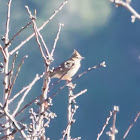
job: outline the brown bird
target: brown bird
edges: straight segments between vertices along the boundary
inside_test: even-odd
[[[52,78],[59,78],[63,80],[71,81],[73,76],[76,74],[79,69],[81,65],[81,60],[85,58],[83,57],[75,50],[74,51],[71,57],[71,58],[64,62],[58,67],[56,68],[52,71],[51,71],[49,76]]]

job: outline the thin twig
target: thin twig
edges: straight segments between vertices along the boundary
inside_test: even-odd
[[[30,85],[33,81],[34,83],[34,79],[28,86],[21,88],[23,89],[18,92],[19,93],[14,94],[16,95],[14,96],[10,99],[9,98],[8,103],[10,103],[14,101],[19,95],[29,88]]]
[[[19,91],[19,92],[14,95],[16,96],[13,96],[10,100],[9,98],[8,103],[10,103],[14,101],[17,97],[27,89],[28,89],[29,85],[25,87],[23,87],[23,89]]]
[[[14,129],[10,134],[2,136],[1,138],[0,136],[0,140],[4,140],[2,139],[7,140],[7,138],[13,135],[18,131]]]
[[[71,130],[71,126],[74,122],[75,123],[76,120],[73,118],[75,114],[77,109],[79,106],[75,105],[74,104],[74,108],[72,108],[72,104],[73,104],[77,103],[75,101],[76,98],[83,94],[88,90],[84,89],[86,90],[83,90],[75,95],[73,94],[73,90],[75,87],[76,86],[72,84],[72,82],[68,84],[69,95],[68,98],[68,105],[67,112],[68,110],[67,115],[68,113],[67,118],[67,126],[65,131],[64,132],[62,140],[66,137],[64,136],[68,137],[65,139],[70,140],[72,139],[70,135]]]
[[[16,80],[20,71],[21,67],[24,62],[24,61],[28,56],[26,54],[25,58],[24,56],[21,62],[18,67],[17,71],[13,79],[9,89],[8,96],[5,102],[4,107],[5,107],[9,98],[11,93]]]
[[[9,114],[5,109],[4,111],[6,115],[13,123],[16,130],[20,132],[24,139],[25,137],[25,140],[27,136],[26,135],[24,132],[17,123],[13,116]]]
[[[58,91],[53,94],[52,95],[50,98],[54,98],[59,92],[67,86],[67,84],[68,84],[73,81],[79,78],[88,72],[97,68],[102,67],[106,67],[105,62],[104,62],[100,63],[100,64],[93,67],[87,69],[87,70],[80,74],[75,77],[70,81],[63,86],[58,89]],[[35,102],[33,101],[36,101],[39,97],[40,99],[41,94],[40,96],[38,96],[30,102],[23,107],[19,112],[17,112],[16,116],[18,116],[22,111],[33,103]],[[45,99],[41,104],[42,104],[48,100],[49,99]]]
[[[64,1],[56,11],[55,9],[55,11],[50,17],[50,18],[41,25],[39,29],[38,27],[38,31],[42,30],[55,16],[55,15],[61,11],[63,7],[67,4],[68,0],[64,0]],[[14,49],[10,52],[10,56],[11,55],[21,48],[24,44],[32,38],[35,34],[34,32],[33,34],[32,34],[23,41],[20,43],[22,44],[20,44]]]
[[[136,122],[140,115],[140,112],[139,112],[132,123],[131,124],[128,128],[123,137],[123,140],[124,140],[133,126]]]
[[[12,116],[16,116],[15,115],[19,109],[22,103],[23,103],[26,96],[32,88],[33,86],[36,82],[37,81],[43,77],[44,75],[44,73],[40,76],[37,74],[33,81],[32,80],[32,84],[31,82],[28,88],[23,95],[20,101],[19,101],[17,106],[12,115]]]
[[[86,91],[87,93],[87,89],[86,89],[84,90],[83,90],[75,95],[72,96],[71,99],[74,100],[78,97],[85,93]]]
[[[0,43],[0,50],[3,56],[4,60],[6,60],[6,55],[3,48],[2,47]]]
[[[29,22],[23,27],[15,34],[14,35],[9,41],[7,44],[11,44],[14,39],[25,29],[33,22],[31,21]]]
[[[62,133],[63,133],[62,139],[59,140],[65,140],[65,138],[67,134],[68,129],[71,124],[68,124],[66,128]]]
[[[45,54],[44,54],[40,41],[39,41],[39,34],[42,37],[37,28],[37,26],[34,20],[36,19],[32,15],[29,9],[29,7],[28,6],[25,6],[26,9],[27,9],[27,11],[30,17],[30,18],[32,20],[32,23],[33,23],[33,29],[34,29],[34,32],[36,37],[36,41],[37,41],[40,51],[43,58],[44,59],[45,64],[48,64],[48,61]],[[48,52],[48,56],[49,56],[49,52]],[[48,51],[48,48],[47,51]],[[43,38],[42,38],[43,39]],[[44,41],[44,40],[43,41]],[[45,43],[45,42],[44,42]]]
[[[38,29],[36,24],[35,19],[32,15],[30,11],[28,6],[25,6],[25,8],[26,8],[31,20],[32,20],[34,30],[36,38],[37,38],[37,35],[40,37],[41,41],[44,46],[47,57],[51,60],[50,54],[47,46],[43,38]],[[39,40],[39,39],[38,38],[38,40]]]
[[[10,18],[10,14],[11,4],[12,0],[9,0],[8,5],[7,16],[6,27],[5,40],[5,44],[6,46],[9,40],[9,36],[8,38],[9,34],[9,28]]]
[[[9,0],[8,4],[7,7],[8,5],[7,12],[7,17],[6,24],[5,39],[5,45],[6,47],[4,48],[5,56],[6,56],[4,62],[4,75],[3,82],[4,80],[3,85],[4,89],[3,93],[4,101],[5,103],[8,97],[8,84],[9,80],[8,80],[9,64],[9,55],[8,46],[7,44],[9,40],[9,30],[10,16],[11,6],[12,0]],[[5,116],[6,123],[5,126],[7,128],[11,127],[10,126],[9,120],[8,116]],[[11,129],[6,129],[8,130],[4,133],[7,135],[9,135],[11,133],[10,130]],[[8,105],[6,105],[4,109],[6,111],[8,111]]]
[[[10,126],[9,128],[5,128],[1,130],[0,131],[1,132],[6,131],[6,130],[11,128]]]
[[[115,136],[118,132],[118,129],[117,131],[115,124],[116,126],[115,122],[116,124],[116,115],[119,110],[119,107],[118,106],[114,106],[113,111],[113,115],[112,113],[113,117],[113,123],[111,128],[109,129],[111,130],[105,133],[110,137],[110,140],[115,140]]]
[[[73,120],[72,113],[72,103],[73,101],[71,97],[73,96],[73,87],[72,83],[73,82],[69,83],[68,87],[69,93],[68,98],[68,102],[67,115],[67,133],[66,137],[68,137],[65,139],[70,140],[71,138],[70,134],[71,130],[71,125]]]
[[[9,114],[9,111],[8,113],[7,108],[3,108],[1,104],[0,106],[2,110],[3,109],[4,112],[7,118],[8,117],[9,118],[8,123],[10,119],[12,121],[15,128],[18,132],[20,132],[24,139],[25,138],[26,140],[26,135],[23,130],[22,130],[13,116]],[[10,132],[7,134],[8,137],[11,133]],[[7,131],[8,131],[10,127],[6,130]],[[7,128],[6,126],[5,128]]]
[[[13,87],[17,78],[19,73],[21,69],[21,67],[23,64],[26,58],[28,58],[28,55],[27,55],[23,57],[21,62],[18,67],[17,71],[14,77],[11,85],[10,89],[11,91]]]
[[[122,0],[109,0],[114,3],[118,6],[122,6],[129,10],[132,14],[131,18],[133,23],[134,21],[135,23],[135,19],[139,19],[140,21],[140,14],[139,14],[130,6],[130,2],[126,2]]]
[[[58,41],[61,30],[61,28],[65,25],[60,23],[59,26],[58,32],[56,37],[54,43],[51,53],[51,56],[52,58],[56,47],[57,41]]]
[[[100,63],[100,64],[89,68],[85,71],[75,77],[70,81],[66,84],[58,89],[58,91],[54,93],[51,97],[52,98],[56,96],[59,92],[67,86],[67,84],[68,84],[73,81],[74,81],[82,76],[92,70],[94,70],[100,67],[106,67],[105,62],[104,62]]]
[[[110,111],[109,117],[107,118],[105,123],[104,126],[103,126],[101,131],[98,135],[96,140],[99,140],[105,129],[108,124],[110,119],[111,119],[113,113]]]
[[[40,98],[41,95],[38,96],[30,102],[27,104],[20,110],[15,114],[15,118],[17,116],[22,112],[23,112],[24,108],[25,109],[32,104],[39,98]]]
[[[19,52],[15,53],[15,55],[13,59],[11,70],[9,72],[9,85],[8,89],[9,89],[11,85],[12,75],[13,77],[13,72],[15,64],[15,61],[17,57],[18,53]]]

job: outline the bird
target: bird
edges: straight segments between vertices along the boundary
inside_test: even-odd
[[[85,59],[85,58],[81,56],[78,52],[78,50],[77,52],[74,48],[74,51],[71,57],[56,68],[53,69],[55,70],[51,70],[49,74],[49,77],[52,78],[58,78],[62,80],[71,81],[73,76],[76,74],[81,66],[81,60],[84,59]]]

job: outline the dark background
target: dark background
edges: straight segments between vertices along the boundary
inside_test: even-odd
[[[86,58],[86,59],[82,61],[82,66],[78,73],[79,73],[85,70],[89,67],[96,65],[105,60],[107,67],[94,70],[88,73],[75,81],[77,85],[73,93],[77,93],[86,88],[88,89],[88,92],[77,99],[77,103],[79,107],[74,117],[76,119],[76,123],[72,125],[72,130],[71,134],[72,138],[81,136],[83,140],[95,140],[98,134],[101,130],[108,116],[114,105],[118,105],[121,109],[117,115],[116,127],[119,131],[116,136],[116,140],[120,140],[135,117],[140,110],[140,35],[140,21],[136,20],[136,23],[131,23],[131,13],[122,7],[116,8],[114,4],[110,3],[109,0],[70,0],[68,4],[59,13],[41,32],[50,51],[51,50],[58,30],[59,23],[64,23],[56,48],[54,55],[55,60],[51,66],[57,67],[62,62],[70,57],[75,48],[80,54]],[[63,1],[49,0],[25,0],[21,1],[17,0],[13,0],[11,10],[11,17],[9,39],[30,20],[25,8],[27,4],[32,12],[37,8],[37,21],[38,27],[47,19],[51,16],[54,11],[60,6]],[[30,55],[23,66],[14,88],[13,95],[19,91],[24,86],[31,82],[37,73],[41,74],[44,70],[44,64],[37,44],[34,37],[33,39],[23,46],[19,53],[18,61],[16,63],[16,67],[18,65],[24,55]],[[56,96],[53,101],[54,106],[50,109],[57,114],[57,118],[52,121],[49,129],[46,130],[46,135],[53,140],[59,140],[62,136],[61,132],[66,128],[67,122],[67,100],[68,92],[66,88]],[[7,4],[8,0],[0,0],[0,34],[1,36],[5,34],[5,27]],[[41,94],[42,80],[40,80],[34,87],[28,95],[24,104],[28,103],[35,97]],[[140,136],[139,129],[140,125],[139,118],[125,140],[139,140]],[[29,35],[33,32],[31,25],[15,40],[10,48],[11,51],[14,48]],[[133,0],[131,5],[138,13],[140,10],[140,0]],[[53,94],[59,87],[66,82],[62,81],[49,94]],[[101,140],[107,140],[110,138],[104,133],[101,138]],[[112,124],[112,119],[105,130],[105,132],[109,131],[110,127]],[[17,106],[13,103],[11,106],[11,111]],[[19,119],[23,118],[27,114],[22,114]],[[2,74],[0,77],[2,83]],[[55,81],[56,79],[51,80]]]

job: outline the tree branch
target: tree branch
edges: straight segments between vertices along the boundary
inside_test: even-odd
[[[9,28],[10,18],[10,14],[11,4],[12,0],[9,0],[8,5],[7,16],[6,27],[5,40],[5,44],[6,46],[9,40],[9,36],[8,38],[9,32]]]
[[[87,69],[87,70],[73,78],[72,81],[70,81],[58,89],[58,91],[53,94],[52,95],[50,98],[54,98],[59,92],[67,86],[67,84],[68,84],[73,81],[79,78],[88,72],[92,70],[96,70],[94,69],[101,67],[106,67],[105,62],[104,62],[100,63],[100,64],[93,67]],[[16,116],[21,112],[27,107],[33,103],[34,103],[34,101],[38,99],[39,98],[41,98],[39,97],[42,95],[38,96],[30,102],[23,107],[16,115]],[[42,104],[48,100],[49,99],[45,99],[41,104]]]
[[[123,137],[123,139],[125,139],[131,129],[136,122],[140,115],[140,112],[139,112],[132,123],[131,124],[128,128]]]
[[[14,85],[20,71],[21,67],[24,62],[25,59],[29,57],[27,55],[24,57],[23,58],[21,62],[18,67],[17,71],[12,81],[11,85],[9,85],[8,94],[8,96],[5,102],[4,108],[5,107],[10,96]]]
[[[37,26],[35,22],[35,17],[33,17],[30,11],[28,6],[25,6],[25,8],[26,8],[31,20],[32,20],[34,32],[35,34],[36,40],[38,44],[40,51],[46,65],[47,64],[48,66],[48,61],[46,56],[43,51],[41,44],[39,40],[39,36],[41,38],[42,42],[45,47],[46,52],[48,56],[48,58],[50,58],[50,54],[46,45],[43,38],[39,32]]]
[[[11,44],[14,39],[25,29],[33,22],[31,21],[29,22],[23,27],[15,34],[14,35],[9,41],[7,44]]]
[[[101,131],[98,135],[96,140],[100,140],[99,139],[103,133],[105,129],[108,124],[110,119],[111,119],[113,113],[110,111],[109,117],[107,118],[105,123]]]
[[[32,88],[32,87],[36,82],[37,81],[44,76],[44,73],[40,76],[37,74],[33,81],[31,81],[33,82],[29,84],[28,88],[23,95],[20,101],[19,101],[17,106],[12,115],[13,116],[15,116],[21,105],[23,103],[26,96]]]
[[[4,62],[6,59],[6,55],[3,48],[2,47],[0,43],[0,50],[3,56]]]
[[[54,43],[51,53],[51,57],[53,57],[54,51],[56,47],[57,41],[58,41],[61,30],[61,28],[65,25],[60,23],[59,26],[58,32],[56,37]]]
[[[115,136],[118,132],[118,130],[117,130],[115,125],[116,121],[116,115],[119,110],[119,107],[118,106],[114,106],[113,111],[113,123],[111,128],[109,129],[111,130],[105,133],[110,137],[110,140],[115,140]]]
[[[39,31],[43,29],[56,15],[56,14],[60,12],[65,5],[67,4],[68,0],[64,0],[64,1],[56,11],[55,9],[55,12],[51,15],[49,19],[42,24],[38,30]],[[11,55],[21,48],[24,44],[32,38],[35,34],[34,32],[33,34],[32,34],[27,38],[23,41],[20,43],[22,44],[20,44],[14,49],[10,52],[10,56]]]
[[[131,20],[131,22],[135,22],[136,19],[140,20],[140,16],[130,5],[131,0],[127,2],[128,1],[124,2],[123,0],[110,0],[111,2],[116,4],[117,8],[119,6],[123,6],[124,7],[132,13]]]

